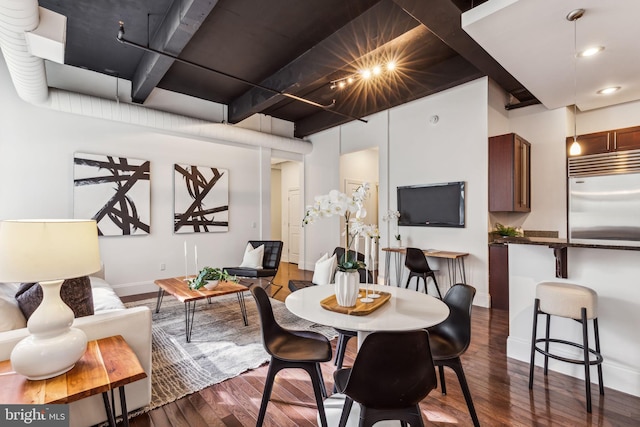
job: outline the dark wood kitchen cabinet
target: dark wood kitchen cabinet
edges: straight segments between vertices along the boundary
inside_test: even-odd
[[[530,144],[526,140],[514,133],[489,137],[489,212],[531,212],[530,175]]]
[[[626,128],[581,135],[576,136],[581,148],[581,156],[586,155],[620,151],[640,149],[640,126]],[[569,155],[569,149],[573,142],[573,137],[571,136],[566,138],[567,152],[567,157],[576,157]]]
[[[508,256],[508,245],[500,244],[489,244],[489,291],[491,302],[490,304],[492,309],[509,310],[509,279]]]

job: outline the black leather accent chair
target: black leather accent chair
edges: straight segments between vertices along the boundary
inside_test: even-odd
[[[330,361],[332,357],[331,345],[325,336],[317,332],[289,330],[281,327],[275,320],[270,300],[265,290],[260,286],[252,285],[250,289],[258,307],[264,348],[271,357],[261,404],[257,420],[256,426],[262,426],[266,412],[276,374],[281,370],[287,368],[297,368],[304,369],[311,377],[315,398],[322,426],[327,427],[326,415],[324,410],[323,399],[327,397],[327,394],[320,367],[320,362]]]
[[[446,396],[446,386],[443,367],[447,366],[454,370],[458,378],[474,426],[480,426],[461,362],[460,356],[466,352],[471,340],[471,316],[472,302],[476,292],[474,287],[464,284],[456,284],[449,289],[443,300],[450,309],[450,314],[445,321],[428,329],[433,360],[439,371],[442,394]]]
[[[251,240],[249,242],[254,249],[264,244],[264,252],[262,265],[262,269],[249,268],[245,267],[226,267],[222,270],[226,270],[230,274],[240,277],[251,278],[263,278],[268,279],[268,283],[266,287],[272,285],[279,287],[273,294],[274,296],[281,288],[281,286],[273,284],[273,279],[277,274],[281,258],[283,246],[283,242],[279,241],[263,240],[265,241]]]
[[[427,280],[430,276],[433,281],[439,298],[443,299],[437,283],[434,271],[430,268],[426,257],[421,249],[409,247],[406,250],[405,265],[409,270],[409,276],[404,288],[408,288],[412,278],[416,276],[416,291],[418,291],[420,278],[424,281],[425,294],[427,291]]]
[[[405,427],[407,422],[412,426],[424,426],[419,403],[437,384],[434,363],[431,358],[429,335],[424,329],[415,331],[391,332],[376,332],[369,335],[362,344],[352,368],[341,369],[334,372],[334,378],[337,390],[346,395],[345,403],[339,426],[345,426],[354,400],[360,404],[360,426],[371,426],[381,420],[400,420]]]

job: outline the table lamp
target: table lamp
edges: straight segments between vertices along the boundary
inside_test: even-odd
[[[60,289],[64,280],[90,274],[99,270],[100,266],[97,226],[94,220],[63,220],[5,220],[0,222],[0,282],[39,282],[43,292],[43,298],[41,303],[28,320],[27,325],[30,334],[15,346],[11,354],[11,362],[14,370],[32,380],[38,380],[54,377],[70,370],[86,351],[87,338],[83,331],[71,327],[74,320],[74,313],[63,301],[60,296]]]

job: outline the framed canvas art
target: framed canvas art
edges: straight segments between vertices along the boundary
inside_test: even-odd
[[[90,218],[97,221],[99,236],[145,235],[150,233],[150,161],[96,154],[74,153],[74,218]]]
[[[174,233],[228,232],[229,207],[228,202],[229,180],[228,170],[211,167],[175,164],[174,169]]]

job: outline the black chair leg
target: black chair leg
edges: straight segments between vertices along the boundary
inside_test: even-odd
[[[548,361],[549,357],[548,357],[550,341],[550,324],[551,316],[548,314],[546,314],[546,326],[545,339],[546,337],[545,344],[545,351],[547,354],[545,354],[544,359],[544,375],[547,376],[548,374]]]
[[[446,395],[446,386],[444,370],[444,366],[440,365],[438,367],[439,372],[439,376],[440,380],[441,388],[442,395]]]
[[[320,381],[321,392],[323,398],[327,398],[328,397],[327,392],[322,373],[320,364],[319,363],[315,363],[315,365],[316,373]]]
[[[460,359],[458,358],[448,361],[447,365],[451,367],[456,373],[468,407],[469,412],[475,427],[479,427],[480,425],[475,409],[472,399],[471,395]]]
[[[347,396],[345,396],[345,400],[343,408],[339,422],[339,427],[345,427],[351,411],[353,403],[353,400]]]
[[[434,283],[439,299],[442,300],[442,297],[441,292],[437,283],[437,281],[435,277],[435,274],[431,274],[430,276],[432,279]],[[426,290],[426,284],[427,280],[425,276],[425,293],[427,293]]]
[[[267,375],[265,382],[265,388],[264,388],[262,400],[256,424],[256,427],[261,427],[263,423],[266,412],[267,406],[269,402],[274,380],[277,373],[281,368],[275,359],[271,358]]]
[[[588,336],[587,319],[586,308],[583,307],[581,310],[581,319],[583,338],[583,355],[584,359],[585,379],[585,386],[586,400],[587,412],[592,413],[591,388],[589,354]]]
[[[323,401],[326,396],[326,390],[322,376],[320,372],[320,368],[318,363],[308,364],[305,369],[310,375],[313,387],[318,413],[320,417],[320,422],[322,427],[328,427]]]
[[[338,363],[343,361],[344,356],[342,353],[343,350],[346,345],[344,341],[345,341],[345,335],[339,332],[336,347],[336,356],[334,361],[334,365],[339,367],[337,369],[341,369],[341,365],[338,365],[340,364]]]
[[[533,385],[534,370],[535,362],[535,351],[537,331],[537,323],[540,300],[536,298],[534,304],[533,316],[532,335],[531,345],[530,360],[529,385],[529,389],[532,389]]]
[[[594,335],[596,352],[601,355],[599,335],[598,319],[596,318],[593,319]],[[598,378],[599,382],[599,389],[600,395],[604,395],[603,375],[602,372],[602,365],[601,363],[597,365]]]

